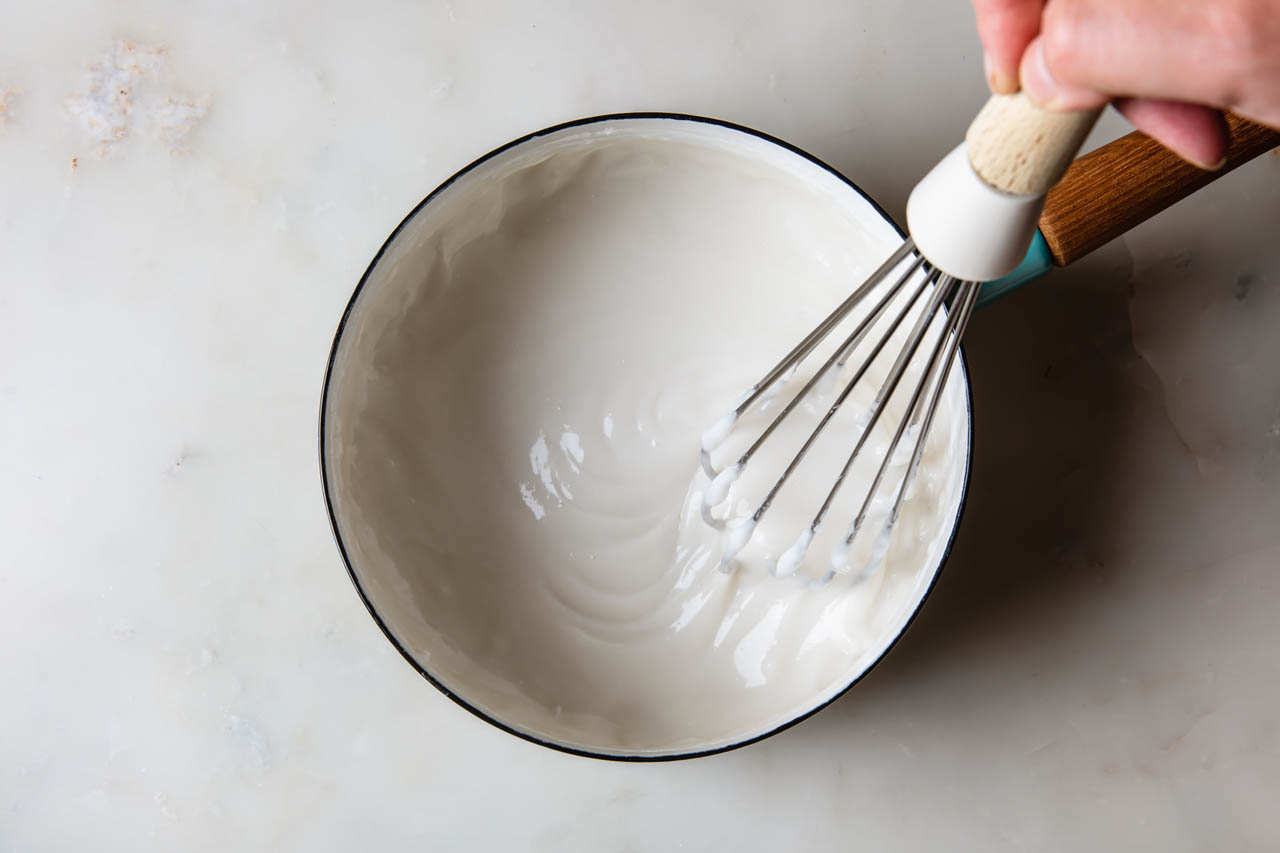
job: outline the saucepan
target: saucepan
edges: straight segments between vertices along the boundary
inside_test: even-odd
[[[968,491],[972,422],[967,372],[961,357],[949,378],[947,487],[917,564],[860,599],[725,575],[686,559],[686,572],[636,561],[681,549],[682,507],[669,501],[679,478],[695,471],[698,429],[734,383],[768,363],[903,241],[902,231],[876,202],[838,171],[792,145],[749,128],[688,115],[640,113],[589,118],[541,130],[496,149],[462,169],[425,197],[392,232],[368,266],[342,315],[328,361],[320,413],[320,464],[329,517],[349,577],[377,626],[411,666],[456,704],[508,733],[557,750],[607,759],[653,761],[708,755],[752,743],[796,724],[846,693],[886,656],[919,612],[948,558]]]

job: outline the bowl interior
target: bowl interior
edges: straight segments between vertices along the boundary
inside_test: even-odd
[[[584,122],[531,137],[478,161],[427,199],[396,230],[367,272],[340,327],[327,379],[322,415],[322,467],[335,530],[357,588],[390,638],[425,675],[467,707],[513,732],[555,747],[615,757],[663,758],[721,749],[765,735],[829,701],[868,670],[898,637],[926,595],[945,556],[962,502],[969,450],[967,379],[959,361],[946,386],[943,474],[924,559],[843,605],[795,586],[772,594],[703,566],[679,568],[672,556],[684,546],[682,496],[696,472],[699,433],[901,242],[895,226],[856,189],[824,167],[772,140],[701,119],[634,117]],[[845,624],[831,637],[782,626],[765,597],[776,593],[787,601],[790,624]],[[859,609],[833,621],[832,607]]]

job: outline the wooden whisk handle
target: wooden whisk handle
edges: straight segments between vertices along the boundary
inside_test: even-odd
[[[992,95],[967,129],[966,142],[970,163],[976,173],[987,185],[1007,194],[1018,196],[1041,196],[1062,177],[1099,117],[1101,109],[1076,112],[1056,112],[1041,108],[1023,93],[1010,95]]]
[[[1049,193],[1038,225],[1058,266],[1067,265],[1129,230],[1235,168],[1280,145],[1280,131],[1226,113],[1231,138],[1224,165],[1218,170],[1203,170],[1183,160],[1144,134],[1135,131],[1075,160]]]

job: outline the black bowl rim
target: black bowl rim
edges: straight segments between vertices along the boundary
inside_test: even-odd
[[[832,175],[860,195],[904,240],[907,234],[878,202],[838,170],[804,150],[764,132],[721,119],[673,112],[623,112],[585,117],[557,124],[525,135],[492,150],[455,172],[415,205],[381,245],[361,277],[341,317],[332,344],[324,376],[318,424],[320,475],[330,526],[349,577],[371,618],[404,659],[424,678],[450,700],[482,720],[518,738],[562,753],[610,761],[652,763],[684,760],[725,753],[762,741],[805,721],[844,696],[882,662],[918,617],[948,563],[967,503],[973,454],[974,424],[973,402],[963,345],[958,349],[967,406],[969,435],[959,503],[952,529],[934,574],[907,621],[874,661],[833,696],[803,713],[767,731],[727,745],[684,752],[656,754],[616,754],[557,743],[520,730],[484,712],[449,689],[422,666],[396,638],[372,604],[356,574],[339,528],[330,487],[326,453],[325,424],[333,373],[340,344],[349,319],[369,277],[385,253],[416,215],[456,181],[497,156],[535,139],[569,129],[622,120],[668,120],[706,124],[746,134],[779,147],[806,160]]]

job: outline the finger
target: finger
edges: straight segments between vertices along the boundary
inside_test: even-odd
[[[1044,0],[972,0],[977,19],[978,33],[984,48],[984,68],[990,87],[994,92],[1007,94],[1018,91],[1018,66],[1024,50],[1038,32],[1044,7]]]
[[[1274,50],[1264,46],[1280,42],[1280,5],[1273,0],[1216,0],[1212,2],[1170,2],[1166,0],[1053,0],[1046,8],[1042,23],[1043,65],[1067,95],[1085,91],[1209,104],[1220,107],[1234,107],[1261,67],[1274,62]]]
[[[1022,87],[1028,96],[1042,106],[1058,110],[1078,110],[1095,109],[1103,106],[1111,99],[1108,95],[1093,89],[1063,81],[1049,66],[1046,60],[1045,38],[1042,34],[1034,39],[1023,55],[1020,68],[1020,78]]]
[[[1184,159],[1203,169],[1214,170],[1221,168],[1225,159],[1229,138],[1226,122],[1219,111],[1206,107],[1171,101],[1141,98],[1131,99],[1116,100],[1116,107],[1136,127]]]
[[[1191,163],[1206,169],[1220,168],[1228,141],[1225,121],[1218,111],[1207,107],[1163,99],[1141,98],[1123,98],[1116,101],[1116,106],[1136,127]],[[1045,56],[1045,36],[1035,38],[1024,55],[1020,74],[1027,95],[1042,105],[1052,109],[1073,110],[1094,109],[1105,105],[1109,99],[1107,94],[1072,83],[1063,83],[1050,69]]]

